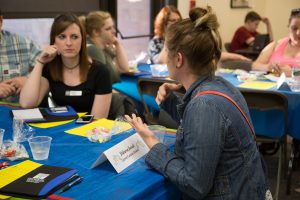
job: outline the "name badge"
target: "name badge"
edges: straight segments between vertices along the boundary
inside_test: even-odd
[[[82,91],[70,90],[69,90],[65,92],[65,96],[82,96]]]

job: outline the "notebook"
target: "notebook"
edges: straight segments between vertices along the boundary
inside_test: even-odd
[[[59,111],[55,112],[52,110],[50,110],[54,108],[44,108],[24,109],[16,109],[11,111],[11,113],[12,117],[16,117],[16,118],[24,120],[26,122],[49,122],[62,121],[67,120],[76,119],[78,116],[77,112],[70,106],[65,106],[65,110],[63,111]]]
[[[253,50],[256,51],[261,51],[270,41],[270,39],[269,34],[260,34],[256,36],[253,44]]]
[[[0,170],[0,194],[13,196],[16,197],[25,197],[38,198],[45,197],[52,193],[61,188],[68,183],[78,177],[77,171],[73,169],[63,167],[44,165],[28,160],[4,169]]]

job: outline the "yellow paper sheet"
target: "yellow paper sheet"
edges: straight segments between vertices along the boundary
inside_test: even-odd
[[[49,122],[33,123],[29,123],[29,125],[34,127],[41,128],[49,128],[61,125],[74,121],[75,119],[71,120],[69,120],[54,122]],[[79,117],[80,117],[86,114],[87,113],[77,113]]]
[[[255,81],[249,81],[251,82],[246,82],[242,84],[241,84],[238,86],[242,88],[257,89],[269,89],[277,85],[275,84],[277,83],[271,82]]]
[[[4,187],[5,185],[9,184],[14,181],[28,173],[41,166],[42,164],[37,163],[29,160],[27,160],[20,163],[9,167],[4,169],[0,170],[0,188]]]
[[[110,130],[112,129],[114,122],[113,120],[104,119],[104,118],[91,123],[84,125],[80,127],[64,131],[67,133],[86,137],[87,132],[93,129],[93,128],[100,127],[98,126],[106,128]],[[126,131],[127,130],[131,128],[130,124],[123,122],[119,122],[123,124],[120,132]]]
[[[2,195],[0,193],[0,199],[2,200],[11,198],[9,197],[11,196]]]

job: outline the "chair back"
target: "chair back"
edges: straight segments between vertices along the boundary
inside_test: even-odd
[[[287,97],[283,94],[279,92],[270,90],[262,90],[244,89],[240,89],[240,90],[246,101],[250,111],[251,116],[259,114],[260,117],[251,117],[257,135],[267,136],[273,138],[280,138],[286,134],[288,129],[288,102]],[[276,131],[276,133],[264,133],[260,130],[267,130]],[[263,115],[264,112],[267,115]],[[265,128],[261,128],[262,125]],[[278,120],[277,122],[274,120]]]
[[[163,83],[168,82],[175,82],[171,80],[162,79],[148,78],[139,78],[137,82],[138,88],[141,98],[142,103],[144,108],[144,117],[147,123],[150,124],[159,124],[165,126],[169,128],[177,128],[178,126],[177,122],[175,122],[167,112],[159,108],[155,101],[156,96],[159,88]],[[180,93],[184,93],[183,89]]]

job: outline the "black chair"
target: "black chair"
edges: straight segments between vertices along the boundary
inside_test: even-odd
[[[266,123],[277,124],[283,124],[283,130],[277,130],[278,132],[273,134],[277,136],[272,138],[272,135],[266,135],[265,133],[257,131],[258,121],[252,121],[255,129],[256,129],[257,141],[265,143],[275,142],[279,144],[279,150],[277,175],[276,188],[274,199],[278,200],[278,196],[279,192],[281,176],[282,166],[282,156],[284,159],[284,163],[285,169],[287,166],[286,158],[287,152],[287,142],[288,120],[288,101],[286,96],[276,91],[266,90],[241,89],[240,90],[244,97],[250,110],[250,116],[254,110],[258,110],[260,112],[276,111],[276,114],[281,114],[276,119],[280,120],[277,122],[272,119],[268,118]]]
[[[161,85],[166,82],[175,82],[171,80],[162,79],[148,78],[139,78],[137,82],[138,89],[140,94],[142,103],[144,108],[144,117],[145,121],[149,124],[157,124],[165,126],[169,128],[174,128],[175,130],[178,126],[177,122],[175,122],[167,112],[162,109],[161,108],[159,112],[151,110],[145,99],[146,95],[152,97],[153,102],[155,98],[158,90]],[[179,92],[182,94],[186,91],[182,90]]]

